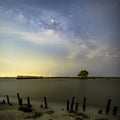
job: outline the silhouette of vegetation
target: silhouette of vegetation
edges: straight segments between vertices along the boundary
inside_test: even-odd
[[[78,77],[84,78],[88,78],[89,72],[87,70],[83,70],[79,72]]]
[[[42,76],[17,76],[17,79],[42,79],[44,77]]]

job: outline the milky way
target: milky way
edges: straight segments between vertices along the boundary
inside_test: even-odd
[[[76,76],[79,71],[83,69],[87,69],[90,73],[90,75],[99,76],[119,76],[120,74],[119,68],[120,64],[120,50],[119,45],[120,43],[119,38],[120,30],[119,26],[120,16],[119,12],[120,10],[120,0],[110,0],[108,1],[104,0],[100,1],[94,0],[60,0],[62,1],[54,0],[5,0],[0,2],[0,67],[0,76],[15,76],[19,74],[32,75],[43,75],[48,76],[50,75],[55,76],[59,75],[60,76]]]

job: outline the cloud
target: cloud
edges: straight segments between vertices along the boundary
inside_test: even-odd
[[[50,29],[46,29],[46,30],[41,31],[43,32],[35,33],[22,33],[20,34],[24,36],[21,36],[24,38],[22,39],[38,44],[50,44],[48,45],[53,44],[55,44],[53,45],[58,44],[63,44],[61,40],[63,39],[60,39],[59,34],[54,31],[55,30]]]
[[[67,49],[69,49],[69,53],[68,58],[71,59],[75,59],[79,56],[81,56],[82,57],[86,55],[80,53],[85,53],[87,50],[88,49],[87,46],[83,40],[79,39],[79,42],[75,43],[73,42],[69,42],[68,44],[69,48]]]
[[[8,34],[12,36],[17,36],[21,41],[25,41],[33,43],[39,45],[49,46],[50,45],[55,46],[59,46],[59,49],[63,49],[63,47],[66,53],[67,53],[66,58],[67,59],[74,59],[78,58],[82,59],[86,57],[88,59],[93,59],[96,57],[104,57],[106,53],[104,52],[108,49],[108,45],[105,42],[97,40],[90,40],[92,39],[84,40],[76,37],[69,31],[67,35],[65,31],[65,33],[58,30],[58,31],[52,28],[45,28],[45,26],[44,25],[40,25],[43,27],[39,30],[39,29],[36,31],[30,31],[30,32],[24,29],[24,27],[22,27],[22,28],[18,26],[12,28],[10,23],[10,26],[5,26],[5,25],[1,23],[0,33]],[[44,23],[38,20],[37,22],[31,17],[30,21],[32,26],[36,26],[39,22],[39,25]],[[44,11],[45,15],[40,15],[45,17],[42,18],[42,20],[50,19],[53,13],[50,13],[52,14],[48,16],[46,15],[50,12]],[[24,21],[24,15],[23,17],[21,13],[17,14],[17,15],[20,21],[20,17],[22,21]],[[61,24],[65,24],[66,26],[68,25],[64,22],[61,22]],[[66,31],[68,28],[69,27],[66,27]],[[44,47],[47,49],[49,48]],[[47,17],[49,18],[46,18]],[[26,18],[25,19],[26,21]]]
[[[107,45],[100,42],[96,42],[95,40],[90,40],[87,42],[81,39],[75,38],[74,39],[66,35],[63,35],[63,34],[56,31],[52,29],[43,29],[42,31],[36,32],[32,32],[20,31],[16,29],[11,28],[2,26],[2,30],[0,32],[6,34],[10,34],[12,36],[17,36],[20,40],[30,42],[38,45],[51,46],[49,45],[55,46],[59,46],[61,50],[62,49],[66,50],[67,54],[66,58],[69,59],[75,59],[80,56],[82,57],[80,58],[84,58],[85,56],[89,59],[93,59],[93,58],[101,56],[102,58],[105,54],[105,52],[108,48],[108,46]],[[92,48],[91,46],[92,43]]]
[[[55,12],[42,9],[38,9],[29,8],[29,10],[33,10],[30,15],[27,15],[27,13],[25,13],[18,9],[15,9],[15,11],[11,9],[5,10],[5,7],[2,11],[2,12],[6,11],[5,17],[6,15],[9,19],[11,15],[15,22],[13,23],[12,19],[7,27],[6,25],[5,27],[6,21],[1,22],[2,26],[0,29],[0,32],[6,34],[17,36],[23,40],[34,43],[34,44],[53,45],[58,45],[64,47],[68,52],[67,58],[70,59],[75,59],[79,52],[83,50],[80,50],[85,48],[86,46],[83,40],[77,40],[78,39],[74,37],[74,33],[71,32],[69,26],[69,20],[65,17],[62,15]],[[38,13],[37,16],[35,15],[34,14],[34,13]],[[26,24],[28,24],[28,30],[26,25]],[[76,44],[75,40],[76,41],[78,42]]]
[[[3,53],[0,53],[0,64],[2,65],[1,72],[3,68],[6,72],[16,72],[20,73],[24,69],[23,73],[27,71],[27,73],[40,73],[48,75],[49,74],[64,74],[68,73],[72,75],[82,69],[92,70],[99,73],[99,71],[105,72],[111,68],[112,70],[112,67],[119,70],[118,67],[119,66],[120,54],[117,49],[110,52],[109,48],[111,41],[115,40],[116,32],[118,31],[112,29],[118,24],[116,17],[117,13],[114,15],[116,8],[114,10],[110,8],[112,4],[107,8],[106,9],[107,2],[104,6],[101,4],[89,4],[85,2],[84,6],[82,8],[80,7],[75,10],[72,8],[62,10],[62,7],[57,9],[55,8],[51,9],[49,6],[44,10],[41,4],[41,8],[34,4],[32,7],[28,5],[24,4],[23,6],[14,6],[19,4],[13,4],[12,7],[9,5],[5,7],[0,6],[0,45]],[[69,4],[65,4],[66,8]],[[65,13],[62,12],[65,10]],[[114,67],[116,64],[116,68]],[[105,12],[103,11],[108,10]]]
[[[54,11],[44,9],[40,8],[24,7],[23,9],[17,8],[10,8],[8,9],[4,7],[0,7],[0,22],[4,23],[5,24],[10,24],[14,27],[18,27],[18,29],[21,28],[27,31],[37,32],[44,29],[54,29],[56,31],[63,32],[63,33],[67,32],[69,33],[70,24],[69,19],[61,14]]]
[[[86,56],[88,59],[92,59],[96,57],[104,57],[105,55],[105,53],[109,46],[104,42],[102,40],[102,42],[98,40],[89,40],[87,43],[88,48],[88,52],[87,52]]]
[[[13,29],[12,27],[12,29],[7,27],[8,28],[3,27],[1,32],[5,34],[8,34],[12,36],[17,36],[21,41],[25,41],[33,43],[38,45],[49,46],[59,46],[61,50],[62,49],[66,50],[67,54],[66,58],[71,59],[75,59],[79,54],[85,50],[87,50],[87,47],[84,41],[83,40],[79,40],[79,43],[78,40],[76,44],[76,42],[70,42],[73,41],[72,38],[66,35],[64,35],[52,29],[45,29],[41,31],[36,33],[32,32],[18,31],[17,29]]]
[[[26,19],[23,13],[23,12],[18,9],[11,9],[13,8],[7,9],[3,7],[1,7],[0,10],[0,18],[1,20],[0,21],[8,23],[6,22],[9,22],[9,24],[14,24],[15,25],[20,24],[24,24],[26,21]]]
[[[22,23],[25,23],[26,21],[26,19],[24,15],[20,13],[19,13],[16,15],[16,19]]]

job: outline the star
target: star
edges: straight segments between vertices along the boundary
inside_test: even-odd
[[[53,19],[51,19],[51,23],[54,23],[56,21]]]
[[[110,55],[106,54],[105,56],[108,57]]]

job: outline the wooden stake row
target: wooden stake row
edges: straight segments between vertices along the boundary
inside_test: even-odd
[[[75,103],[75,97],[72,97],[71,105],[69,99],[67,101],[67,111],[71,112],[75,112],[79,110],[78,109],[79,103],[77,102]],[[84,96],[83,103],[83,111],[87,110],[86,109],[86,98]],[[75,104],[75,109],[74,110],[74,106]]]
[[[78,111],[78,107],[79,103],[77,101],[76,104],[75,103],[75,97],[72,97],[71,105],[69,99],[67,99],[67,108],[66,108],[68,112],[77,112]],[[109,114],[110,111],[111,99],[108,99],[105,111],[107,115],[108,114]],[[84,96],[83,101],[82,107],[83,111],[86,111],[86,96],[85,98]],[[118,110],[118,106],[114,106],[112,111],[113,115],[116,115]],[[100,114],[102,114],[103,110],[101,109],[97,112]],[[74,108],[74,103],[75,105],[75,109]]]
[[[67,106],[66,107],[68,108],[66,108],[68,112],[74,113],[72,112],[77,112],[79,107],[79,103],[77,101],[75,104],[75,97],[72,97],[71,104],[70,101],[71,100],[67,99]],[[111,102],[113,100],[109,99],[108,99],[105,111],[106,114],[109,114],[110,110]],[[23,100],[20,96],[18,92],[17,94],[18,102],[19,106],[22,106],[23,104]],[[83,99],[83,102],[82,107],[83,111],[86,111],[86,102],[87,100],[85,96]],[[47,109],[48,109],[48,106],[47,97],[44,97],[44,108]],[[118,106],[114,106],[112,111],[113,115],[116,115],[118,110]],[[30,107],[31,109],[30,97],[27,97],[27,107]],[[7,94],[6,96],[7,100],[7,104],[12,105],[10,102],[9,96]],[[101,109],[97,112],[100,114],[102,114],[103,110]],[[3,98],[3,102],[1,103],[5,104],[6,103],[4,99]]]

